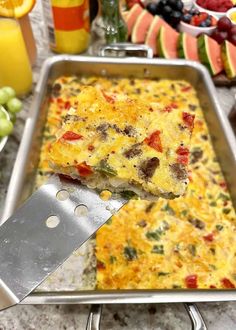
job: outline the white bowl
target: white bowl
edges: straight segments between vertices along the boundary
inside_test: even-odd
[[[182,1],[184,5],[184,9],[189,10],[192,8],[193,4],[193,0],[182,0]]]
[[[203,33],[209,35],[213,34],[212,33],[216,28],[216,26],[206,27],[200,27],[194,26],[190,24],[186,23],[182,21],[181,21],[179,25],[179,28],[180,32],[185,32],[195,37]],[[217,19],[216,16],[215,19]]]
[[[227,11],[226,16],[230,19],[232,24],[235,25],[236,25],[236,20],[235,22],[233,21],[232,20],[230,16],[232,13],[236,13],[236,7],[235,7],[231,8],[231,9]]]
[[[201,12],[205,12],[219,19],[224,16],[226,16],[226,12],[221,12],[211,11],[204,8],[200,6],[196,3],[196,0],[194,2],[194,6]]]
[[[7,142],[8,138],[8,136],[6,136],[2,138],[0,136],[0,152],[3,150]],[[11,120],[10,119],[8,112],[2,107],[1,110],[2,111],[6,114],[7,119]]]

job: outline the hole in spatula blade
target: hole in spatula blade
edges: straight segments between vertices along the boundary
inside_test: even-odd
[[[48,217],[46,221],[46,226],[51,229],[55,228],[59,225],[60,221],[60,220],[56,215],[52,215]]]
[[[80,204],[82,205],[79,205],[75,208],[74,213],[76,216],[81,217],[87,217],[88,215],[88,209],[86,205]]]
[[[59,191],[58,191],[56,195],[57,199],[60,201],[64,201],[68,199],[69,197],[69,192],[67,190],[63,189]]]

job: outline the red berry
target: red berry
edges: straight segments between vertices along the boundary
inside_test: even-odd
[[[141,1],[139,0],[127,0],[127,5],[130,10],[136,3],[143,7],[143,5]]]
[[[223,17],[221,17],[218,21],[217,26],[220,31],[229,31],[231,28],[232,24],[229,18],[225,16]]]
[[[233,4],[231,0],[197,0],[197,4],[206,9],[219,12],[225,12],[229,9],[233,7]]]
[[[217,25],[217,21],[212,15],[211,17],[211,26],[216,26]]]
[[[228,36],[228,33],[225,31],[220,31],[217,29],[215,30],[214,30],[211,36],[214,39],[220,44],[221,44],[225,41],[223,40],[227,40]]]
[[[236,34],[234,34],[229,37],[229,41],[235,46],[236,46]]]
[[[236,25],[233,25],[230,30],[229,32],[230,36],[235,35],[236,35]]]
[[[203,12],[201,13],[200,13],[199,17],[201,21],[201,22],[207,19],[208,15],[207,13]]]

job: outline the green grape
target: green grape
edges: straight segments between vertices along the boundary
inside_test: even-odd
[[[9,112],[9,116],[12,123],[14,124],[16,120],[16,114],[14,113]]]
[[[7,108],[9,112],[14,113],[19,113],[17,112],[21,111],[22,107],[22,102],[17,98],[14,98],[10,99],[7,103]]]
[[[9,99],[8,93],[2,89],[0,89],[0,103],[1,105],[6,104]]]
[[[8,100],[10,100],[10,99],[15,97],[16,94],[14,89],[12,87],[6,86],[7,87],[3,87],[2,90],[4,90],[8,95]]]
[[[4,113],[5,108],[4,110],[3,106],[0,105],[0,121],[2,119],[6,119],[7,117],[5,111]]]
[[[6,119],[0,119],[0,137],[3,137],[8,135],[12,132],[13,128],[13,125],[11,121]]]

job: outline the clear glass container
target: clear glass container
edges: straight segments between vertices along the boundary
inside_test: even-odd
[[[99,7],[97,16],[94,20],[92,24],[92,30],[91,28],[92,36],[92,44],[91,49],[93,54],[98,54],[100,47],[107,44],[127,41],[128,36],[128,32],[126,24],[123,19],[121,13],[121,1],[117,0],[99,0]]]

